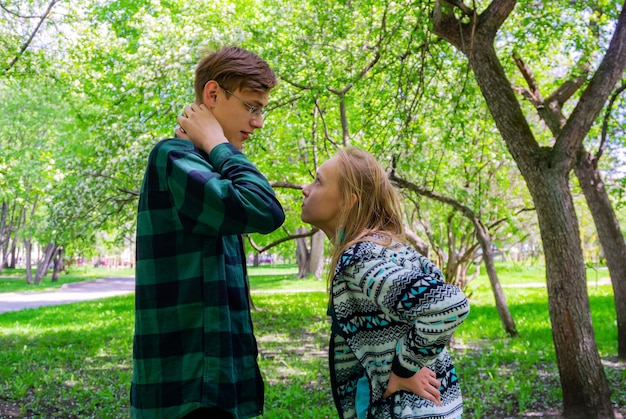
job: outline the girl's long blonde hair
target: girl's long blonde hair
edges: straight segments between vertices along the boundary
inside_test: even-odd
[[[338,151],[335,156],[338,162],[339,179],[338,183],[341,202],[338,229],[335,234],[328,278],[328,287],[331,287],[335,269],[342,253],[349,247],[358,242],[366,240],[367,236],[374,234],[377,236],[367,238],[386,246],[390,244],[393,240],[404,241],[404,229],[399,197],[383,168],[373,156],[360,148],[349,146]],[[356,198],[355,205],[351,205],[353,193]]]

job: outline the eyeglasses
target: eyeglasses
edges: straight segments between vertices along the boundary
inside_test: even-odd
[[[227,89],[223,88],[222,86],[222,90],[231,95],[240,101],[248,110],[248,116],[251,118],[257,118],[264,115],[266,111],[266,109],[262,107],[257,107],[249,104],[239,97]]]

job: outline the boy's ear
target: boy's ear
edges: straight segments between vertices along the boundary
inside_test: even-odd
[[[205,84],[202,97],[204,105],[211,109],[215,106],[215,102],[217,101],[217,93],[220,87],[218,83],[214,80],[210,80]]]

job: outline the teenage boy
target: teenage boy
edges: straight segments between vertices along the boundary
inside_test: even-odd
[[[140,194],[137,223],[137,249],[133,375],[131,389],[131,411],[133,418],[246,418],[262,415],[264,386],[257,362],[258,351],[250,315],[249,286],[241,234],[249,233],[270,233],[284,223],[284,212],[267,180],[242,153],[243,144],[255,130],[263,126],[263,109],[267,105],[269,92],[277,83],[275,75],[267,63],[253,53],[237,47],[226,47],[211,54],[200,61],[196,69],[195,84],[196,103],[185,108],[186,117],[177,118],[184,131],[177,130],[177,137],[159,142],[151,151]]]

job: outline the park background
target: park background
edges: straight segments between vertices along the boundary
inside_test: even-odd
[[[302,292],[260,292],[255,322],[279,325],[315,339],[314,375],[270,372],[284,357],[265,363],[270,388],[277,385],[277,404],[300,407],[309,392],[322,398],[313,404],[328,406],[324,358],[325,316],[324,275],[328,241],[299,220],[302,185],[310,182],[317,166],[343,145],[357,145],[377,156],[402,194],[409,239],[445,271],[446,280],[462,287],[470,298],[473,314],[455,336],[460,365],[468,365],[465,388],[469,417],[514,417],[538,410],[568,417],[609,417],[624,410],[626,342],[625,160],[624,135],[626,43],[623,4],[618,1],[364,1],[233,1],[189,4],[181,1],[49,1],[0,2],[0,265],[11,284],[24,282],[32,289],[63,282],[90,266],[132,268],[137,197],[148,152],[156,142],[173,134],[176,117],[193,98],[193,68],[205,49],[237,44],[261,55],[275,70],[281,82],[272,94],[264,128],[245,144],[245,152],[272,183],[289,217],[282,228],[271,234],[246,237],[251,269],[293,269],[285,274],[268,271],[264,281]],[[125,410],[132,304],[123,299],[88,307],[89,316],[69,313],[2,315],[4,347],[11,347],[9,369],[2,369],[0,401],[18,407],[25,417],[46,404],[44,389],[65,375],[56,363],[43,378],[37,375],[39,336],[54,335],[62,346],[86,344],[54,321],[70,319],[82,329],[103,328],[91,338],[97,350],[120,349],[116,363],[100,370],[119,375],[111,391],[115,413],[105,413],[100,392],[92,399],[80,392],[78,412],[46,410],[51,417],[115,417]],[[75,397],[76,387],[90,387],[79,379],[66,379],[53,386]],[[327,410],[307,417],[332,417],[332,410]],[[282,417],[269,406],[266,417]],[[112,335],[126,343],[111,346]],[[281,355],[280,338],[271,340]]]

